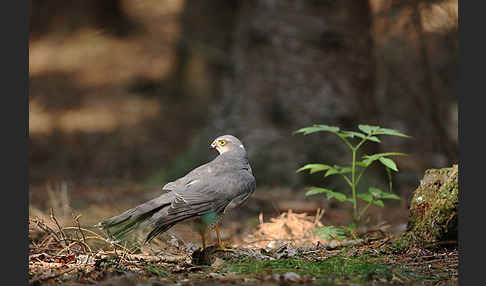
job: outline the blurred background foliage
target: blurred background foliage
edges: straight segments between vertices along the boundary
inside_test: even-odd
[[[364,1],[342,0],[139,0],[68,1],[62,0],[30,1],[30,29],[29,178],[32,193],[53,181],[69,182],[70,186],[117,186],[130,184],[157,187],[184,174],[196,166],[213,158],[215,154],[207,148],[213,138],[223,134],[234,134],[244,142],[259,186],[267,190],[283,187],[290,188],[303,197],[304,186],[323,184],[320,175],[295,174],[296,169],[309,162],[331,162],[341,164],[349,161],[348,154],[335,136],[317,135],[307,136],[291,135],[296,129],[316,123],[339,126],[344,129],[355,130],[358,124],[373,124],[396,129],[413,137],[412,139],[385,138],[382,144],[371,145],[366,152],[405,152],[411,156],[396,159],[400,173],[394,179],[395,190],[406,197],[417,185],[425,169],[449,166],[459,160],[456,86],[458,55],[458,33],[457,0],[374,0]],[[327,187],[335,188],[340,183],[329,178]],[[383,168],[375,170],[377,179],[383,177]]]

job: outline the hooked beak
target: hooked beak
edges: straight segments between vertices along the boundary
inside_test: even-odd
[[[211,149],[216,149],[216,143],[214,140],[209,147]]]

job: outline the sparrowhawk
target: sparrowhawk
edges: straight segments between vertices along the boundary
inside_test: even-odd
[[[158,197],[126,211],[119,215],[103,221],[98,224],[102,229],[115,231],[109,235],[119,239],[142,223],[147,223],[153,227],[151,231],[147,236],[144,242],[148,242],[156,236],[166,231],[177,223],[190,219],[194,220],[201,237],[202,247],[206,248],[205,237],[205,229],[214,229],[218,239],[218,247],[224,249],[218,229],[218,224],[227,211],[241,205],[249,199],[256,187],[256,182],[249,163],[246,150],[239,139],[231,135],[225,135],[217,138],[211,143],[210,147],[217,150],[219,154],[215,159],[194,169],[184,176],[172,182],[165,184],[162,189],[164,193]]]

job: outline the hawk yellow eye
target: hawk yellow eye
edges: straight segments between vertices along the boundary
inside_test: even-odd
[[[225,140],[219,140],[218,144],[219,142],[219,145],[223,146],[227,143],[226,142]]]

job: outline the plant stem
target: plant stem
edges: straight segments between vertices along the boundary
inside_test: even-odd
[[[358,219],[361,220],[362,215],[363,215],[370,206],[372,204],[373,200],[369,202],[368,205],[365,206],[359,215]]]
[[[336,135],[343,140],[344,143],[351,149],[353,149],[354,148],[350,142],[344,137],[339,133],[338,132],[334,132],[335,136]]]
[[[358,179],[355,178],[356,168],[356,156],[357,150],[374,134],[372,133],[370,134],[369,134],[359,142],[356,146],[352,147],[351,146],[352,152],[352,191],[353,197],[354,219],[358,226],[359,224],[360,218],[361,216],[358,211],[358,202],[357,198],[356,189],[362,174],[363,174],[364,170],[364,168],[360,173]],[[366,206],[365,211],[367,208]]]
[[[354,218],[356,222],[358,218],[358,204],[356,194],[355,172],[356,166],[356,154],[357,148],[352,148],[352,174],[351,179],[352,183],[351,185],[353,198],[353,202]]]
[[[342,176],[348,184],[350,186],[352,186],[352,182],[351,181],[346,175],[342,174],[341,173]]]
[[[367,168],[368,167],[363,167],[360,172],[357,178],[356,183],[357,184],[359,184],[360,179],[364,172]]]

